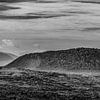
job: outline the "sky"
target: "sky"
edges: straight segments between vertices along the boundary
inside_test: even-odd
[[[5,52],[9,52],[17,55],[21,55],[32,52],[40,52],[48,50],[52,50],[65,49],[80,47],[100,48],[100,5],[99,3],[95,3],[74,2],[66,0],[62,2],[59,0],[56,2],[27,2],[7,3],[0,3],[0,51]]]

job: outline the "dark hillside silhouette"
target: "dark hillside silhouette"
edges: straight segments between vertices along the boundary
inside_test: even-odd
[[[33,68],[44,70],[100,70],[100,49],[88,48],[72,48],[74,49],[63,50],[53,51],[49,51],[41,53],[33,53],[27,54],[23,56],[20,57],[6,66],[4,67],[10,68],[14,67],[19,68],[31,68],[35,69]]]

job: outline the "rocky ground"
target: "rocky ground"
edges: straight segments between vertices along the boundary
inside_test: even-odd
[[[90,75],[88,76],[84,75],[72,74],[64,74],[52,72],[35,71],[27,70],[13,70],[9,69],[11,70],[1,70],[0,73],[0,100],[100,100],[100,76],[98,75],[93,75],[95,76]]]

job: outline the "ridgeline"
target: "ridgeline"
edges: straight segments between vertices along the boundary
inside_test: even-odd
[[[26,68],[31,69],[48,70],[60,70],[58,71],[62,70],[67,71],[71,70],[75,71],[80,70],[80,71],[84,70],[91,71],[89,70],[93,71],[97,71],[100,70],[100,49],[88,48],[75,48],[71,49],[65,50],[52,51],[48,51],[40,53],[34,53],[26,54],[18,58],[9,64],[4,67],[9,68],[17,68],[24,69]]]

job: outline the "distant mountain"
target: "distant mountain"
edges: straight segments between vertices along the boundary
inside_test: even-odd
[[[12,61],[17,58],[17,56],[13,54],[10,53],[0,52],[0,66],[10,63]]]
[[[31,69],[35,70],[33,69],[40,70],[56,70],[65,71],[72,70],[70,71],[75,70],[73,71],[82,70],[100,70],[100,49],[88,48],[72,48],[74,49],[63,50],[53,51],[49,51],[41,53],[32,53],[24,55],[18,58],[9,64],[4,67],[9,68],[19,68],[24,69],[26,68]]]

